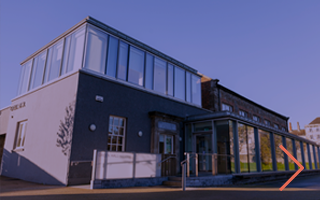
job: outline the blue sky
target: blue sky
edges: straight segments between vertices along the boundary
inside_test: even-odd
[[[89,15],[115,28],[196,69],[200,72],[210,77],[219,79],[221,84],[238,93],[258,103],[283,115],[288,116],[295,127],[298,120],[302,127],[320,115],[320,8],[320,1],[316,0],[301,1],[287,0],[249,1],[245,0],[223,1],[207,1],[165,0],[157,1],[119,0],[115,1],[99,0],[84,1],[80,0],[0,0],[0,108],[9,106],[12,98],[16,96],[21,61],[87,16]]]

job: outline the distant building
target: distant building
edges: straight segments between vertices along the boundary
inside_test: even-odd
[[[306,133],[304,129],[300,129],[300,126],[298,121],[297,124],[297,129],[295,130],[292,129],[292,125],[290,121],[289,124],[289,133],[305,138],[306,138],[305,135],[306,137]]]
[[[311,122],[307,125],[305,125],[305,138],[308,139],[316,141],[317,144],[320,144],[320,117],[315,118],[312,122]]]

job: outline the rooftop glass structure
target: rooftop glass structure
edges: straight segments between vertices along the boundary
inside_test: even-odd
[[[22,66],[18,91],[18,95],[22,95],[26,93],[58,79],[79,70],[83,70],[104,78],[127,83],[132,86],[140,88],[147,91],[182,101],[201,106],[201,76],[197,74],[197,71],[154,49],[112,28],[90,17],[88,17],[57,38],[30,56],[22,62]]]

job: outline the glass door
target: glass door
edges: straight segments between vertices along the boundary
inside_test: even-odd
[[[204,135],[196,135],[196,151],[198,154],[198,168],[199,172],[208,172],[212,171],[212,134],[206,134]]]

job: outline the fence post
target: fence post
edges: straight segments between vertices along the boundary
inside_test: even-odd
[[[96,175],[96,162],[97,158],[96,160],[97,154],[97,150],[95,149],[93,153],[92,169],[92,175],[90,183],[90,189],[94,189],[93,186],[94,188],[94,183]]]
[[[133,178],[135,178],[135,174],[136,164],[136,154],[134,151],[133,156],[133,175],[132,173]]]
[[[216,175],[215,168],[215,157],[213,153],[212,155],[212,175]]]
[[[187,177],[190,177],[190,163],[189,158],[190,160],[189,153],[187,153],[187,154]]]
[[[186,188],[186,162],[184,162],[182,166],[182,186],[184,192]]]
[[[196,166],[195,165],[196,171],[196,177],[198,177],[198,153],[196,153],[195,160],[195,164]]]

